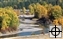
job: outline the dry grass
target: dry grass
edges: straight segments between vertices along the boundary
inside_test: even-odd
[[[19,15],[21,14],[21,13],[19,9],[14,9],[14,10],[18,16]]]

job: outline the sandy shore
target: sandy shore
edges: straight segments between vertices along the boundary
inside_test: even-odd
[[[42,35],[44,34],[37,35],[27,36],[20,36],[7,38],[0,38],[2,39],[63,39],[63,32],[62,34],[62,38],[50,38],[49,35],[49,34]]]

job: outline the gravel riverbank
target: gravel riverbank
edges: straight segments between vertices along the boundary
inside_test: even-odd
[[[27,36],[20,36],[7,38],[1,38],[4,39],[63,39],[63,37],[62,35],[62,38],[50,38],[48,34],[42,35],[44,34],[39,34],[41,35],[37,35]],[[61,34],[63,35],[63,33]]]

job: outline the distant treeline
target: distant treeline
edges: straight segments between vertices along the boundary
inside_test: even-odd
[[[0,7],[13,6],[11,7],[19,9],[24,7],[28,8],[29,5],[33,3],[35,3],[46,4],[44,3],[55,5],[60,5],[63,9],[63,0],[0,0]]]

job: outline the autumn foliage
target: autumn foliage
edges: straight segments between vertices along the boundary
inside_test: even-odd
[[[54,6],[52,4],[45,4],[45,5],[41,5],[42,4],[36,3],[36,4],[31,5],[34,8],[34,14],[36,12],[38,13],[38,17],[41,18],[42,16],[47,17],[47,16],[50,17],[50,16],[53,16],[51,17],[53,20],[52,23],[56,25],[62,25],[63,26],[63,10],[62,10],[61,6],[58,5],[54,5]],[[52,17],[54,17],[52,18]],[[53,18],[54,18],[54,19]]]
[[[47,9],[43,6],[39,4],[37,4],[37,11],[39,14],[38,15],[40,19],[42,16],[47,16]]]
[[[16,13],[13,9],[14,8],[8,7],[4,8],[0,8],[0,29],[1,33],[3,30],[3,32],[8,31],[16,30],[18,25],[19,25],[19,21],[18,17]]]

